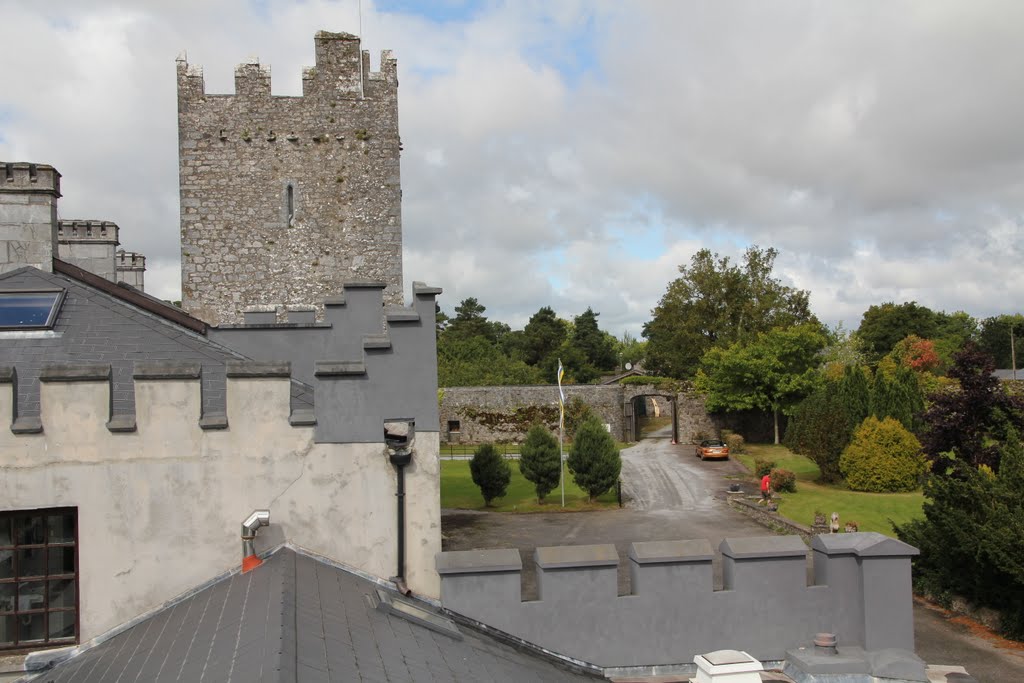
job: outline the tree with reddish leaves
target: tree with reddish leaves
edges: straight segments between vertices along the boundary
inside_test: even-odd
[[[1001,449],[1010,426],[1019,432],[1024,431],[1024,403],[1017,397],[1009,395],[993,375],[994,363],[992,358],[971,342],[954,356],[954,364],[947,375],[959,381],[959,389],[939,392],[931,396],[931,405],[923,415],[924,428],[921,440],[926,454],[932,463],[932,472],[941,475],[955,472],[950,459],[958,460],[975,467],[986,465],[998,473]]]

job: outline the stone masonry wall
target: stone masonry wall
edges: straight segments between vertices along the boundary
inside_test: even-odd
[[[271,96],[270,69],[255,63],[236,67],[234,95],[207,95],[201,70],[180,59],[177,63],[182,262],[182,307],[208,323],[239,323],[246,308],[272,305],[316,307],[321,318],[323,300],[340,292],[342,282],[384,281],[386,302],[402,303],[401,201],[396,60],[384,50],[379,72],[369,72],[369,54],[361,51],[358,36],[320,32],[315,36],[316,66],[304,71],[302,97]]]
[[[45,271],[52,271],[52,259],[57,246],[57,200],[60,196],[60,175],[51,165],[16,162],[0,162],[0,273],[7,272],[29,265]]]

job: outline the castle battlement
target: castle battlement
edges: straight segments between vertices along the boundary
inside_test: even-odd
[[[58,221],[58,238],[60,242],[86,242],[119,244],[119,226],[111,221],[93,220],[67,219]]]
[[[350,98],[375,97],[386,93],[380,86],[397,87],[397,62],[391,50],[381,50],[380,71],[372,72],[369,51],[360,50],[360,37],[351,34],[320,31],[315,36],[315,65],[302,70],[303,97]],[[271,98],[271,68],[258,62],[237,64],[234,71],[235,96]],[[209,95],[220,97],[231,96],[206,92],[203,67],[191,64],[183,57],[176,60],[179,96],[186,99],[203,98]]]
[[[135,252],[130,252],[123,250],[118,250],[115,255],[117,272],[126,271],[145,271],[145,267],[146,258],[143,254]]]
[[[34,193],[49,194],[60,198],[60,182],[61,174],[51,165],[21,162],[0,162],[0,193],[8,192],[22,194],[30,194]]]
[[[718,549],[724,588],[715,591],[713,563],[716,555],[708,540],[634,542],[627,553],[631,593],[619,595],[620,560],[615,545],[541,547],[534,552],[539,600],[521,600],[522,561],[517,549],[443,552],[436,556],[444,608],[565,655],[601,666],[621,667],[683,664],[692,662],[695,655],[725,648],[742,649],[762,661],[784,660],[787,650],[810,643],[817,632],[837,634],[839,644],[871,651],[893,648],[914,651],[910,559],[919,552],[909,545],[875,532],[818,536],[812,541],[814,580],[808,585],[807,547],[797,535],[724,539]]]

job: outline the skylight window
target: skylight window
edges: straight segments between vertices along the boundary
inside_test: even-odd
[[[47,329],[53,326],[64,297],[64,290],[9,290],[0,292],[0,329]]]

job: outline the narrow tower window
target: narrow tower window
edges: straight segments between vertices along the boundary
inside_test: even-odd
[[[294,187],[290,182],[286,188],[286,209],[287,223],[291,225],[294,218]]]

